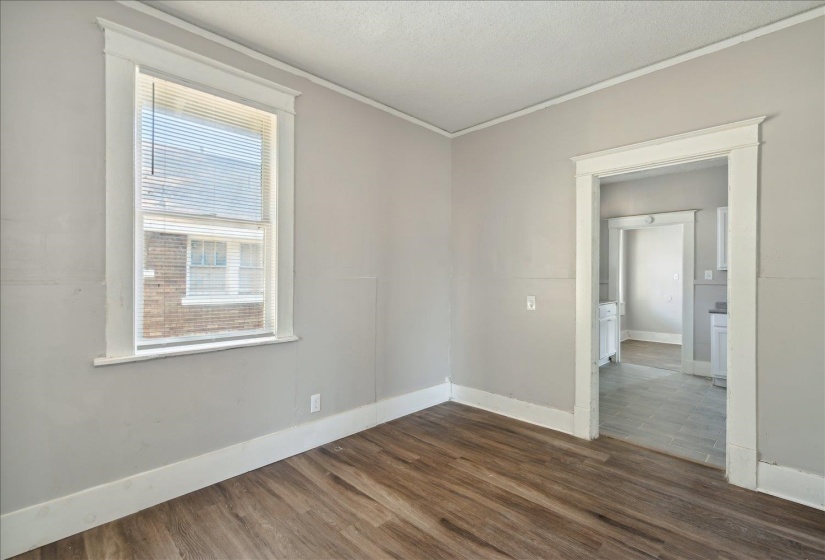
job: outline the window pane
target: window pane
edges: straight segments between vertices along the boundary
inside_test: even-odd
[[[191,263],[195,265],[203,264],[203,242],[198,240],[193,240],[191,246]]]
[[[264,277],[262,268],[241,268],[239,271],[239,292],[242,294],[262,294],[264,285],[263,280]]]
[[[214,243],[206,241],[203,244],[203,250],[204,254],[203,259],[203,265],[207,266],[211,266],[215,265],[215,254]]]
[[[219,266],[226,266],[227,247],[226,243],[216,242],[215,247],[215,264]]]
[[[190,284],[189,295],[196,295],[221,294],[226,294],[226,269],[222,267],[209,267],[193,266],[190,271]]]
[[[267,137],[271,132],[271,116],[259,110],[159,79],[144,77],[145,102],[140,113],[143,209],[258,221],[263,218],[262,197],[265,164],[268,166]]]
[[[253,244],[245,243],[241,245],[241,267],[263,267],[262,259],[261,244]]]
[[[138,73],[136,124],[137,131],[136,162],[142,200],[140,208],[144,231],[143,262],[137,263],[140,269],[153,270],[155,274],[142,278],[139,305],[138,348],[158,344],[178,344],[198,337],[271,333],[274,323],[271,302],[265,301],[265,234],[274,226],[269,210],[276,125],[273,114],[162,79]]]

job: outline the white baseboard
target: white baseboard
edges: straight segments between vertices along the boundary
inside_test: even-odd
[[[682,334],[667,333],[663,333],[647,331],[628,330],[627,332],[630,340],[634,340],[663,343],[672,344],[682,344]]]
[[[0,558],[5,559],[219,482],[370,428],[384,422],[448,401],[450,397],[450,382],[384,400],[254,439],[199,456],[88,489],[0,516]]]
[[[0,557],[4,559],[131,514],[152,506],[403,416],[450,400],[566,433],[573,433],[573,413],[567,412],[463,386],[443,384],[384,400],[172,464],[88,489],[0,516]],[[825,510],[825,480],[822,476],[761,462],[758,466],[758,491],[819,509]],[[741,486],[754,488],[756,480],[730,481]],[[735,453],[728,445],[729,462]]]
[[[620,334],[620,342],[626,341],[626,340],[630,339],[630,336],[628,331],[626,330],[622,330]]]
[[[445,383],[398,396],[378,401],[374,404],[377,415],[375,425],[381,424],[448,401],[451,393],[449,381]]]
[[[688,363],[683,363],[682,372],[690,374],[705,377],[712,377],[711,372],[711,366],[709,361],[695,360]]]
[[[568,412],[476,389],[453,384],[452,389],[452,400],[459,403],[479,408],[495,413],[569,434],[573,434],[573,414]]]
[[[757,491],[772,495],[791,501],[825,511],[825,477],[807,472],[763,462],[759,462],[757,470]]]

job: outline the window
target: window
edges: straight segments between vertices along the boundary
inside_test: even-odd
[[[294,187],[294,91],[109,22],[98,20],[106,35],[106,165],[107,211],[106,282],[107,288],[106,355],[94,361],[100,365],[169,354],[184,353],[244,345],[297,340],[292,330]]]
[[[265,279],[263,261],[263,245],[259,243],[240,243],[236,241],[213,241],[190,238],[186,290],[186,296],[182,301],[182,305],[220,305],[259,302],[263,301]]]
[[[226,278],[227,270],[227,242],[192,240],[190,244],[189,273],[187,289],[187,295],[228,295]]]
[[[239,294],[262,294],[264,281],[263,268],[262,248],[261,244],[244,243],[240,245]]]
[[[136,146],[136,174],[140,181],[138,223],[143,222],[144,263],[141,268],[155,270],[155,277],[146,279],[138,291],[138,348],[228,337],[271,334],[274,315],[262,289],[268,280],[264,242],[273,226],[273,212],[266,202],[272,200],[272,147],[275,142],[276,116],[271,113],[139,71],[137,81]],[[241,242],[245,239],[261,239],[258,243]]]

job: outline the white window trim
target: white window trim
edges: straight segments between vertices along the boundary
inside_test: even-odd
[[[94,359],[95,366],[238,347],[298,340],[293,329],[294,260],[294,99],[301,93],[104,19],[97,19],[105,35],[106,156],[106,355]],[[247,104],[265,109],[277,115],[277,151],[275,184],[273,190],[276,211],[275,224],[268,235],[274,256],[272,280],[267,286],[267,300],[275,302],[274,337],[208,343],[178,348],[136,352],[138,309],[135,302],[136,287],[143,279],[144,272],[137,262],[137,256],[142,254],[142,235],[138,235],[135,212],[137,198],[135,160],[135,93],[137,70],[141,67],[172,76],[179,80],[217,91]]]

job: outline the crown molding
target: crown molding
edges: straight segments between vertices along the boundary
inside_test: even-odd
[[[825,6],[821,6],[808,11],[707,46],[645,67],[598,83],[540,103],[452,133],[450,137],[454,138],[489,127],[577,98],[678,64],[737,45],[744,42],[820,17],[825,16]]]
[[[209,40],[278,69],[306,79],[311,82],[361,102],[451,139],[452,133],[386,105],[327,80],[288,64],[212,32],[190,23],[136,0],[115,0],[120,4],[127,7],[155,18],[193,34]]]
[[[701,48],[621,75],[575,91],[478,124],[455,132],[450,132],[384,104],[238,43],[136,0],[115,0],[120,4],[226,47],[281,70],[306,79],[316,84],[361,102],[448,138],[455,138],[517,118],[657,71],[734,46],[739,44],[825,15],[825,6],[821,6],[785,19]]]

